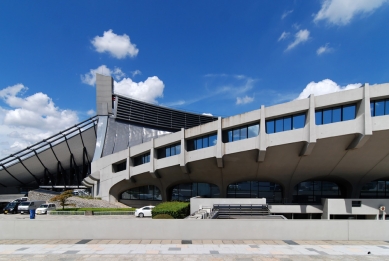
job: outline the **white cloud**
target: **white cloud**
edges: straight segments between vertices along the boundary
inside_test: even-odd
[[[22,149],[29,145],[36,143],[64,129],[77,123],[79,120],[76,112],[69,110],[64,110],[56,107],[52,99],[45,94],[40,92],[26,97],[21,96],[29,89],[22,84],[17,84],[0,90],[0,99],[7,107],[0,107],[0,158]]]
[[[83,75],[81,75],[81,81],[86,84],[93,86],[95,85],[96,81],[96,73],[107,75],[114,77],[115,79],[119,81],[120,80],[127,75],[125,75],[125,74],[120,68],[116,67],[112,70],[105,65],[102,65],[95,69],[89,69],[91,70],[87,73]]]
[[[345,25],[349,23],[353,18],[355,16],[359,14],[366,14],[371,13],[378,8],[389,1],[387,0],[324,0],[321,7],[320,11],[315,15],[314,20],[316,22],[322,20],[326,20],[328,23],[338,25]]]
[[[307,98],[312,94],[316,95],[314,96],[321,95],[336,92],[353,89],[358,88],[362,86],[360,83],[350,84],[346,86],[340,86],[336,83],[329,79],[326,79],[319,82],[310,82],[299,95],[296,99],[302,99]]]
[[[334,50],[327,45],[329,45],[327,42],[327,44],[318,48],[316,52],[319,56],[325,53],[329,53],[333,51]]]
[[[87,113],[88,116],[93,116],[97,113],[92,109],[90,110],[88,110]]]
[[[113,33],[112,29],[104,32],[103,37],[97,36],[91,41],[97,52],[102,53],[106,52],[110,53],[114,57],[120,59],[124,58],[127,56],[134,57],[138,55],[139,49],[136,48],[136,45],[131,43],[129,36],[125,34],[121,35],[116,35],[118,34]]]
[[[119,94],[132,97],[132,98],[140,100],[151,103],[157,103],[156,98],[163,97],[164,83],[156,76],[148,77],[144,82],[140,82],[136,83],[131,78],[125,78],[119,82],[114,81],[114,93]]]
[[[213,114],[209,113],[202,113],[202,115],[209,116],[213,116]]]
[[[293,10],[288,10],[284,11],[284,12],[281,17],[282,20],[287,17],[287,16],[293,12]]]
[[[290,50],[294,48],[298,45],[305,42],[309,39],[310,32],[308,30],[304,29],[299,31],[295,34],[295,40],[291,43],[288,46],[286,50],[286,51]]]
[[[134,77],[137,75],[141,75],[143,73],[139,70],[136,70],[131,72],[133,78]]]
[[[254,97],[250,97],[246,95],[247,96],[240,98],[242,97],[237,97],[236,102],[237,105],[243,104],[247,104],[252,102],[254,101]]]
[[[285,39],[289,37],[290,33],[289,32],[285,32],[285,30],[278,39],[278,41],[284,40]]]

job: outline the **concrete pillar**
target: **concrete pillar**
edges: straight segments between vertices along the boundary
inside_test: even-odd
[[[181,130],[181,151],[179,161],[180,159],[180,167],[183,173],[189,174],[189,170],[187,166],[186,165],[186,151],[187,151],[185,139],[185,130],[183,127]]]
[[[219,168],[223,168],[223,163],[224,149],[224,145],[222,141],[222,118],[220,117],[218,117],[218,122],[217,135],[216,154],[217,165]]]
[[[300,153],[300,156],[305,156],[310,155],[313,150],[316,143],[317,136],[316,133],[315,112],[315,99],[313,94],[311,94],[309,98],[309,108],[307,116],[307,121],[306,128],[308,128],[307,135],[307,141],[303,147]]]
[[[259,139],[259,143],[258,148],[259,146],[259,151],[257,160],[258,162],[262,162],[265,160],[267,144],[266,133],[266,119],[265,106],[263,105],[261,105],[260,114],[260,128]]]

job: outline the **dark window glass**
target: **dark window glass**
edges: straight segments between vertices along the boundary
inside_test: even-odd
[[[275,130],[274,127],[274,120],[268,120],[270,121],[266,121],[266,133],[271,134],[272,132],[273,134]]]
[[[144,164],[150,162],[150,153],[146,153],[148,154],[144,154],[133,158],[134,166],[136,166]]]
[[[270,203],[282,203],[282,187],[278,184],[270,182],[248,181],[243,182],[235,183],[228,185],[227,190],[227,198],[266,198],[266,201]]]
[[[343,106],[343,119],[342,119],[343,121],[352,120],[356,118],[356,105],[345,105],[347,106]]]
[[[215,135],[210,135],[209,138],[209,146],[215,146],[217,142],[217,134],[213,134]]]
[[[191,140],[187,140],[187,145],[188,151],[196,150],[216,145],[217,138],[217,134],[211,134],[213,135],[208,135],[196,138]],[[226,138],[226,136],[222,136],[225,138]],[[227,137],[228,139],[228,134]],[[193,143],[193,148],[192,146]]]
[[[342,193],[339,187],[336,183],[325,181],[306,181],[302,182],[295,186],[293,196],[293,203],[309,203],[320,204],[322,198],[342,198]]]
[[[284,120],[283,125],[284,125],[283,127],[284,131],[292,130],[292,117],[285,117]]]
[[[203,149],[204,148],[209,147],[209,137],[207,136],[205,137],[203,137],[202,142]]]
[[[177,155],[181,154],[181,146],[179,143],[178,146],[177,144],[175,148],[176,154]]]
[[[237,141],[240,140],[240,129],[233,129],[233,141]]]
[[[334,123],[336,122],[340,122],[342,118],[341,117],[341,107],[335,107],[337,108],[333,108],[332,111],[333,115],[332,116],[332,122]]]
[[[332,109],[327,109],[323,110],[323,124],[327,124],[332,123]]]
[[[248,128],[248,138],[250,138],[258,136],[259,132],[259,124],[254,125],[250,126]]]
[[[385,100],[385,115],[389,115],[389,100]]]
[[[165,148],[166,157],[170,157],[171,155],[171,151],[170,147],[166,147],[168,148]]]
[[[232,142],[233,140],[233,132],[234,131],[230,130],[228,132],[228,142]]]
[[[374,102],[371,102],[370,104],[371,116],[375,116],[374,109]]]
[[[283,118],[279,118],[281,119],[276,119],[275,122],[275,132],[280,132],[284,131],[283,124]]]
[[[160,191],[158,187],[151,185],[147,185],[149,186],[144,186],[131,189],[126,191],[121,194],[121,199],[130,200],[148,200],[161,201],[162,197]]]
[[[384,100],[380,100],[382,101],[375,101],[375,106],[374,113],[375,111],[375,116],[380,116],[384,115],[385,111],[385,104]]]
[[[195,148],[196,150],[201,149],[203,148],[202,143],[202,138],[198,138],[197,140],[196,138]]]
[[[322,110],[318,110],[320,111],[316,111],[315,114],[315,119],[316,125],[321,125],[323,124],[323,120],[322,118],[323,114]]]
[[[306,118],[305,114],[299,114],[301,115],[297,115],[293,116],[293,129],[295,129],[304,128],[305,124],[305,118]]]
[[[240,130],[240,139],[242,140],[243,139],[247,139],[247,127],[242,127]]]
[[[207,183],[187,183],[185,184],[181,184],[174,186],[171,190],[171,196],[170,200],[175,201],[190,201],[191,196],[192,197],[199,196],[206,198],[214,198],[219,196],[220,194],[219,189],[216,185]]]

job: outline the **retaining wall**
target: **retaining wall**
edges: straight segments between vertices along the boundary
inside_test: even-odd
[[[179,239],[183,240],[208,239],[243,240],[257,239],[262,240],[389,240],[389,222],[385,221],[361,220],[257,220],[163,220],[141,219],[106,219],[30,220],[1,220],[0,225],[0,239],[127,239]]]

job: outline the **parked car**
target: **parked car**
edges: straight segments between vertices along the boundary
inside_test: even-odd
[[[144,207],[136,209],[135,211],[135,215],[136,217],[140,217],[142,218],[146,216],[147,218],[147,216],[151,217],[152,215],[152,209],[156,206],[144,206]]]
[[[36,209],[41,205],[47,203],[44,201],[24,201],[20,203],[18,207],[18,211],[20,214],[29,213],[30,211],[31,210]]]
[[[56,205],[51,203],[50,204],[46,203],[47,204],[43,204],[36,209],[36,214],[47,214],[47,211],[56,210]]]
[[[4,209],[4,214],[9,214],[7,213],[16,214],[18,211],[18,207],[20,203],[21,202],[14,201],[9,203],[8,203],[6,207]]]

